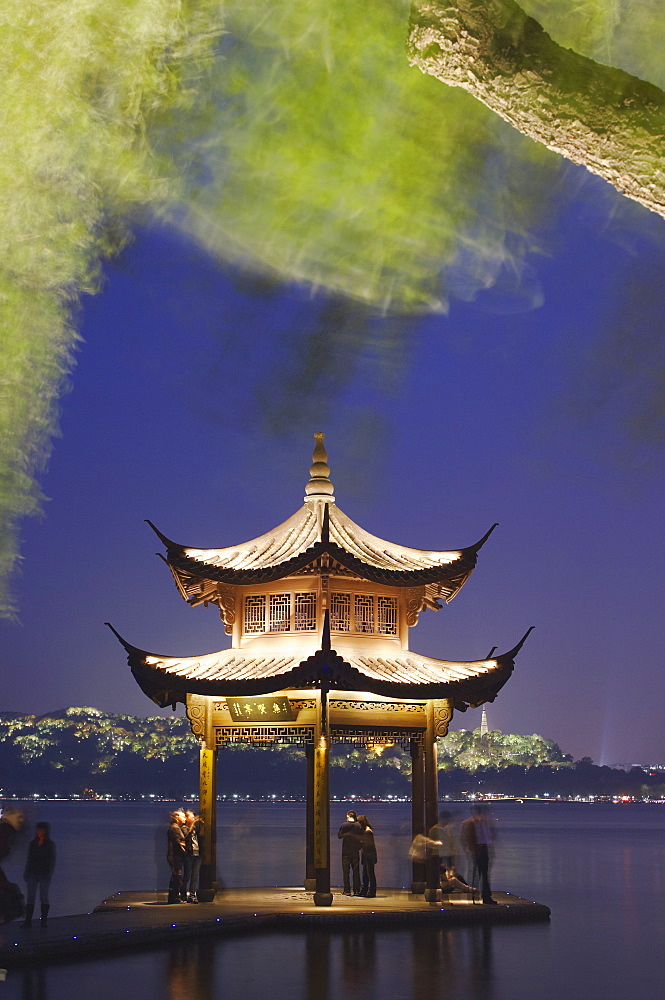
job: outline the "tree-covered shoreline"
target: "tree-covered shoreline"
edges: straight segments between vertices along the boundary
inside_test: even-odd
[[[146,718],[105,713],[93,708],[71,708],[39,716],[8,712],[0,713],[0,796],[45,796],[180,797],[196,794],[198,774],[198,742],[191,734],[187,720],[179,716]],[[661,798],[665,796],[665,773],[595,766],[588,757],[576,762],[555,743],[537,735],[526,736],[476,729],[455,731],[439,743],[439,784],[441,797],[462,798],[470,795],[559,796],[623,796]],[[225,796],[299,798],[305,793],[304,751],[298,747],[256,748],[244,746],[220,749],[218,793]],[[331,795],[338,797],[400,797],[410,795],[411,755],[399,747],[386,746],[367,749],[336,745],[331,754]]]

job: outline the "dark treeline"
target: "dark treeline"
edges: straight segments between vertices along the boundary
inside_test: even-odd
[[[150,795],[176,799],[198,792],[198,745],[183,717],[147,718],[106,714],[90,708],[72,708],[40,717],[15,713],[0,713],[0,795],[27,797],[37,794],[67,796],[88,794],[137,797]],[[440,793],[457,799],[467,794],[502,794],[516,796],[602,796],[665,797],[665,773],[634,768],[629,771],[597,766],[588,758],[575,762],[554,743],[541,737],[459,730],[439,744]],[[304,750],[296,747],[257,748],[239,747],[219,750],[218,793],[225,796],[275,797],[303,797],[305,790]],[[398,747],[355,748],[334,746],[331,756],[331,795],[336,796],[381,797],[410,795],[410,755]]]

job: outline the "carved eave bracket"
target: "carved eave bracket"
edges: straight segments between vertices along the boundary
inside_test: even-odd
[[[208,699],[204,696],[193,694],[187,695],[186,714],[192,733],[196,738],[202,741],[206,740],[207,733],[208,711]]]
[[[418,623],[419,615],[422,611],[426,609],[426,586],[416,587],[406,588],[406,617],[408,626],[413,627]]]
[[[443,739],[448,733],[449,724],[452,720],[454,712],[453,700],[449,699],[437,699],[433,701],[434,717],[434,731],[436,739]]]
[[[220,617],[224,624],[224,630],[226,634],[231,635],[233,631],[233,627],[236,620],[236,587],[222,583],[218,583],[216,590],[217,594],[216,599],[219,609]]]

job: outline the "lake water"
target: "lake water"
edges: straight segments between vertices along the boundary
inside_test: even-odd
[[[97,960],[10,972],[0,987],[0,1000],[63,1000],[72,996],[101,1000],[122,995],[151,1000],[206,1000],[210,998],[292,1000],[338,1000],[467,1000],[639,1000],[662,995],[665,930],[665,805],[547,803],[493,803],[500,835],[492,877],[494,887],[545,903],[553,910],[550,924],[505,927],[282,934],[202,942]],[[59,860],[52,886],[53,915],[87,911],[118,889],[164,888],[169,877],[164,855],[167,804],[49,803],[30,806],[31,820],[50,819]],[[304,805],[280,804],[219,805],[219,870],[224,885],[300,885],[304,872]],[[409,804],[365,804],[375,830],[379,854],[378,885],[408,885]],[[19,882],[25,847],[18,847],[4,869]],[[332,804],[332,827],[342,822],[346,805]],[[335,877],[338,842],[332,843]]]

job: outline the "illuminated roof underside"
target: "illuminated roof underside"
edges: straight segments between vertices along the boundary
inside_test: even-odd
[[[455,662],[440,660],[407,651],[381,656],[353,652],[340,655],[333,649],[321,648],[305,659],[288,654],[229,649],[196,657],[168,657],[146,652],[130,645],[116,633],[126,650],[133,675],[144,692],[161,707],[185,701],[187,692],[217,697],[267,694],[284,689],[324,686],[332,690],[361,691],[389,697],[413,699],[451,698],[459,711],[493,699],[512,673],[515,658],[529,633],[509,652],[481,661]]]
[[[171,541],[149,522],[167,548],[167,561],[182,589],[187,590],[193,578],[235,584],[270,582],[290,576],[326,555],[364,579],[390,585],[443,584],[442,595],[448,602],[458,592],[475,567],[478,552],[493,530],[494,525],[476,545],[453,551],[420,550],[389,542],[372,535],[356,524],[331,501],[310,500],[288,519],[270,532],[239,545],[218,549],[206,549],[183,546]]]

